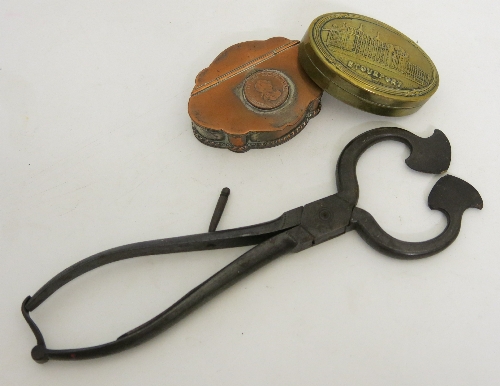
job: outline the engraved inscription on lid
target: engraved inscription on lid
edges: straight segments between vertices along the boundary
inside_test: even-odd
[[[244,95],[247,101],[253,106],[260,109],[267,110],[273,109],[279,107],[286,101],[289,94],[289,86],[287,81],[278,71],[265,70],[254,73],[245,80],[244,89]]]
[[[417,44],[395,29],[383,23],[373,19],[355,14],[334,13],[325,15],[317,19],[312,27],[312,38],[317,48],[323,55],[326,60],[336,68],[341,76],[355,79],[363,85],[374,90],[392,95],[406,97],[418,97],[433,93],[437,87],[438,81],[438,73],[433,63]]]

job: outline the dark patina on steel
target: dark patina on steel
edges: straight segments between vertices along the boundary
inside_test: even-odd
[[[274,259],[287,253],[300,251],[336,237],[355,229],[368,244],[385,254],[402,259],[416,259],[434,254],[449,246],[459,234],[463,212],[469,208],[481,209],[483,205],[481,196],[470,184],[454,176],[447,175],[439,179],[429,194],[428,203],[430,208],[443,212],[447,217],[448,225],[441,234],[430,240],[421,242],[408,242],[399,240],[386,233],[368,212],[356,206],[360,194],[356,174],[356,164],[362,153],[372,145],[385,140],[395,140],[407,144],[412,152],[405,162],[409,167],[420,172],[439,174],[447,171],[451,158],[451,148],[446,136],[437,129],[430,138],[422,138],[400,128],[387,127],[375,129],[362,134],[350,142],[341,153],[336,170],[338,193],[286,212],[273,221],[241,228],[135,243],[111,249],[89,257],[67,268],[48,282],[32,297],[28,296],[22,304],[22,312],[38,341],[32,352],[33,359],[41,364],[51,359],[70,360],[96,358],[116,353],[135,346],[152,338],[175,323],[222,290]],[[258,244],[192,290],[169,308],[144,324],[120,336],[114,341],[97,346],[73,349],[47,349],[43,336],[29,314],[57,290],[70,281],[87,272],[106,264],[129,258],[140,256],[235,247]],[[229,192],[224,190],[215,217],[219,219]]]
[[[209,232],[215,232],[216,229],[222,216],[222,214],[224,210],[227,203],[228,198],[230,194],[230,189],[226,187],[222,189],[222,190],[214,211],[209,227]]]

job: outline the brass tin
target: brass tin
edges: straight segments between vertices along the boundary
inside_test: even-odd
[[[399,31],[379,21],[361,15],[345,13],[329,13],[316,18],[311,24],[299,46],[299,61],[310,77],[321,87],[333,96],[352,106],[375,114],[389,116],[402,116],[411,114],[418,110],[437,90],[439,82],[438,72],[432,61],[418,45]]]
[[[298,60],[298,41],[280,37],[276,37],[263,41],[248,41],[231,46],[221,53],[210,66],[198,74],[188,105],[188,111],[192,121],[193,133],[198,140],[209,146],[228,149],[235,152],[245,152],[251,149],[266,148],[282,144],[297,135],[306,125],[310,119],[320,112],[321,105],[320,101],[323,90],[312,81],[301,67]]]

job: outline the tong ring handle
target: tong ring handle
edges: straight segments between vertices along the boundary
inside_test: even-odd
[[[451,146],[445,134],[439,130],[435,130],[432,136],[426,138],[422,138],[406,130],[395,127],[381,127],[366,132],[353,139],[343,150],[338,160],[336,170],[337,185],[339,194],[343,199],[356,206],[359,196],[359,187],[356,174],[356,165],[361,155],[370,147],[379,142],[387,140],[393,140],[405,143],[411,149],[411,154],[405,161],[408,166],[414,170],[427,173],[439,174],[445,172],[448,168],[451,161]]]

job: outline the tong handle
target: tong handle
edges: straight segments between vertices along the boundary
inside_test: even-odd
[[[140,242],[121,246],[103,251],[86,258],[74,264],[61,272],[50,280],[35,293],[26,303],[24,307],[29,312],[34,310],[56,291],[64,285],[85,273],[107,264],[130,258],[143,256],[184,252],[218,249],[252,245],[257,244],[266,240],[278,233],[296,226],[301,218],[302,206],[284,213],[283,215],[274,220],[250,226],[214,232]]]
[[[102,345],[84,348],[56,350],[46,348],[42,334],[31,318],[26,307],[31,297],[26,298],[22,306],[22,313],[34,333],[38,344],[32,349],[32,358],[39,363],[45,363],[50,359],[67,360],[90,359],[113,354],[138,345],[152,338],[171,326],[218,293],[267,263],[293,250],[298,245],[294,234],[297,228],[294,228],[274,236],[249,250],[230,264],[222,269],[204,282],[189,292],[165,311],[138,327],[120,336],[117,340]]]

